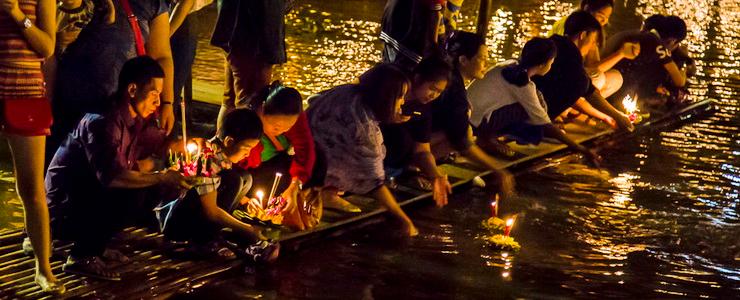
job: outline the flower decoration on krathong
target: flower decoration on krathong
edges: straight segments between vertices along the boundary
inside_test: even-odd
[[[241,202],[244,206],[246,214],[251,218],[255,218],[261,221],[268,222],[278,225],[282,224],[284,211],[287,206],[287,200],[280,195],[275,196],[277,189],[282,178],[282,173],[276,173],[270,193],[266,198],[263,190],[257,190],[255,193],[254,198],[246,198]]]
[[[208,147],[201,148],[198,144],[191,142],[186,145],[187,153],[174,153],[171,149],[168,154],[169,168],[180,172],[187,177],[206,177],[210,178],[217,177],[217,174],[220,168],[214,168],[213,164],[216,160],[214,151]]]

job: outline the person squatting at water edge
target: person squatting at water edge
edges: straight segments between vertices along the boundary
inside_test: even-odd
[[[513,178],[507,171],[498,169],[494,160],[477,145],[473,141],[472,129],[470,125],[470,105],[466,92],[466,83],[484,76],[486,62],[488,55],[488,48],[485,44],[485,40],[479,35],[470,32],[456,31],[447,39],[445,48],[452,67],[449,83],[438,99],[432,102],[432,126],[431,149],[436,159],[448,156],[452,151],[459,152],[467,158],[488,168],[493,171],[494,181],[494,186],[500,190],[502,196],[506,197],[512,194],[514,183]]]
[[[128,258],[116,250],[106,249],[106,245],[113,236],[143,213],[151,212],[153,190],[161,186],[188,189],[192,187],[192,182],[176,171],[154,172],[153,156],[160,154],[165,137],[157,126],[154,114],[159,108],[165,73],[155,60],[147,56],[141,56],[125,62],[118,78],[118,89],[106,102],[111,105],[101,114],[87,113],[75,129],[70,133],[54,155],[46,174],[47,197],[52,218],[52,231],[56,239],[75,242],[62,269],[66,272],[107,280],[120,280],[120,274],[108,268],[105,261],[127,262]]]
[[[471,123],[477,136],[477,142],[484,150],[510,158],[514,156],[514,151],[505,144],[497,139],[503,135],[514,140],[520,144],[539,144],[545,136],[553,137],[567,145],[575,151],[582,153],[592,162],[597,163],[601,159],[594,152],[576,143],[555,126],[547,114],[547,105],[531,78],[535,76],[542,76],[549,72],[557,54],[557,48],[552,40],[541,38],[533,38],[524,45],[518,60],[510,60],[502,63],[489,70],[483,78],[475,80],[471,83],[467,91],[472,107]]]
[[[547,106],[549,118],[553,119],[559,116],[572,107],[584,112],[589,115],[601,119],[615,127],[631,131],[634,127],[628,116],[614,108],[600,93],[594,86],[583,65],[583,56],[589,53],[597,44],[597,38],[601,29],[601,25],[592,15],[584,11],[576,11],[569,16],[565,23],[565,36],[559,35],[553,35],[549,39],[553,41],[557,48],[557,55],[549,72],[542,76],[536,76],[532,79],[542,93]]]
[[[406,94],[402,111],[404,122],[398,123],[382,124],[381,127],[386,153],[384,164],[386,176],[392,189],[396,188],[395,179],[401,177],[410,177],[403,182],[410,183],[411,187],[426,191],[432,191],[434,200],[439,207],[445,206],[448,201],[448,195],[451,191],[451,186],[446,175],[438,168],[434,157],[431,151],[432,119],[431,105],[447,87],[451,70],[450,65],[440,57],[432,56],[423,59],[414,69],[411,75],[411,88]]]
[[[342,85],[320,93],[309,99],[308,118],[317,148],[317,162],[312,179],[314,185],[322,186],[320,198],[338,197],[339,190],[359,194],[368,194],[388,209],[402,224],[404,234],[411,236],[418,235],[418,231],[410,219],[403,211],[386,185],[383,164],[386,151],[379,125],[401,121],[401,108],[410,83],[403,71],[397,66],[390,64],[380,64],[362,74],[359,79],[359,83]]]
[[[237,241],[241,253],[258,262],[267,262],[275,260],[279,252],[279,244],[268,240],[262,234],[260,230],[238,220],[231,214],[252,186],[252,178],[248,172],[234,164],[245,159],[259,142],[263,129],[262,123],[256,113],[247,109],[237,109],[227,113],[222,127],[218,134],[205,145],[190,159],[191,165],[195,164],[196,169],[179,170],[198,180],[195,186],[172,204],[170,220],[165,220],[166,224],[164,231],[165,237],[171,240],[191,242],[190,251],[197,257],[219,257],[228,259],[237,257],[234,252],[222,244],[219,234],[222,228],[228,228],[237,235],[232,241]],[[174,162],[176,168],[182,165]]]
[[[3,112],[0,121],[3,136],[8,140],[15,169],[16,189],[23,206],[25,229],[28,235],[28,242],[24,242],[28,249],[36,253],[34,281],[44,292],[57,295],[65,293],[65,286],[53,275],[49,260],[51,249],[48,212],[43,184],[44,158],[44,149],[52,119],[49,102],[46,96],[42,71],[42,64],[45,58],[52,56],[54,52],[56,33],[55,13],[56,9],[55,0],[1,0],[0,5],[0,102]]]
[[[625,84],[615,95],[614,99],[620,101],[628,95],[640,98],[642,102],[653,108],[660,108],[667,105],[672,106],[680,104],[686,100],[687,93],[685,89],[687,78],[695,73],[696,68],[685,47],[681,47],[680,43],[686,38],[687,30],[685,22],[677,16],[652,15],[645,20],[642,30],[630,30],[617,33],[607,41],[604,53],[611,53],[618,52],[618,45],[630,41],[638,43],[643,51],[633,60],[620,62],[614,67],[623,73],[625,78]]]
[[[299,193],[304,185],[309,182],[315,164],[316,158],[314,139],[308,124],[308,119],[303,109],[303,100],[300,93],[294,88],[283,86],[278,80],[269,85],[249,100],[249,108],[255,111],[259,116],[263,125],[263,132],[258,143],[252,150],[247,157],[237,163],[252,174],[254,181],[253,188],[250,194],[254,198],[256,193],[272,184],[276,173],[291,175],[289,180],[282,180],[276,185],[276,190],[287,203],[283,215],[292,225],[301,230],[318,225],[303,217],[300,211],[304,206],[305,197],[299,197]],[[324,207],[343,208],[331,202],[324,203]]]

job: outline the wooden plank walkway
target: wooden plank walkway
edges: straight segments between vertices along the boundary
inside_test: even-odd
[[[55,245],[52,261],[53,270],[67,286],[68,291],[61,299],[83,297],[113,299],[146,298],[163,298],[184,287],[196,284],[212,276],[243,267],[245,263],[239,260],[226,261],[212,260],[188,260],[181,257],[176,247],[165,242],[160,233],[152,233],[140,228],[129,228],[113,241],[113,247],[132,257],[132,263],[116,268],[125,274],[121,282],[106,282],[65,274],[60,269],[70,245]],[[51,297],[41,293],[33,282],[34,260],[23,253],[20,245],[24,235],[20,230],[0,230],[0,299],[47,299]],[[316,229],[300,232],[273,230],[267,234],[282,240],[284,251],[295,250],[316,239],[328,237],[367,223],[382,222],[385,210],[367,197],[351,196],[347,198],[362,208],[363,214],[344,214],[327,210],[321,223]],[[649,130],[656,130],[680,122],[685,122],[715,109],[712,101],[703,101],[638,125],[635,134]],[[510,169],[523,166],[562,152],[566,147],[561,144],[544,143],[536,147],[511,145],[522,157],[512,161],[498,160],[499,167]],[[454,187],[458,187],[478,176],[486,176],[488,172],[463,159],[459,159],[454,163],[441,166],[447,172]],[[610,129],[570,124],[566,128],[571,137],[578,142],[591,143],[603,138],[613,138],[626,133],[616,133]],[[406,187],[394,191],[403,207],[422,201],[429,201],[432,194]]]

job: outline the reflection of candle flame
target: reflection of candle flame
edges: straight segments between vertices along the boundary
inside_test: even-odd
[[[502,277],[507,278],[510,276],[510,272],[506,271],[501,273]]]

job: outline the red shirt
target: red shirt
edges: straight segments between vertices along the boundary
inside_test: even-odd
[[[308,181],[312,173],[316,158],[315,147],[313,136],[310,130],[305,112],[301,112],[295,124],[284,135],[293,147],[295,153],[291,165],[289,172],[292,178],[297,178],[304,183]],[[261,163],[261,156],[264,146],[261,141],[251,151],[248,157],[237,164],[245,169],[253,169],[259,167]]]

